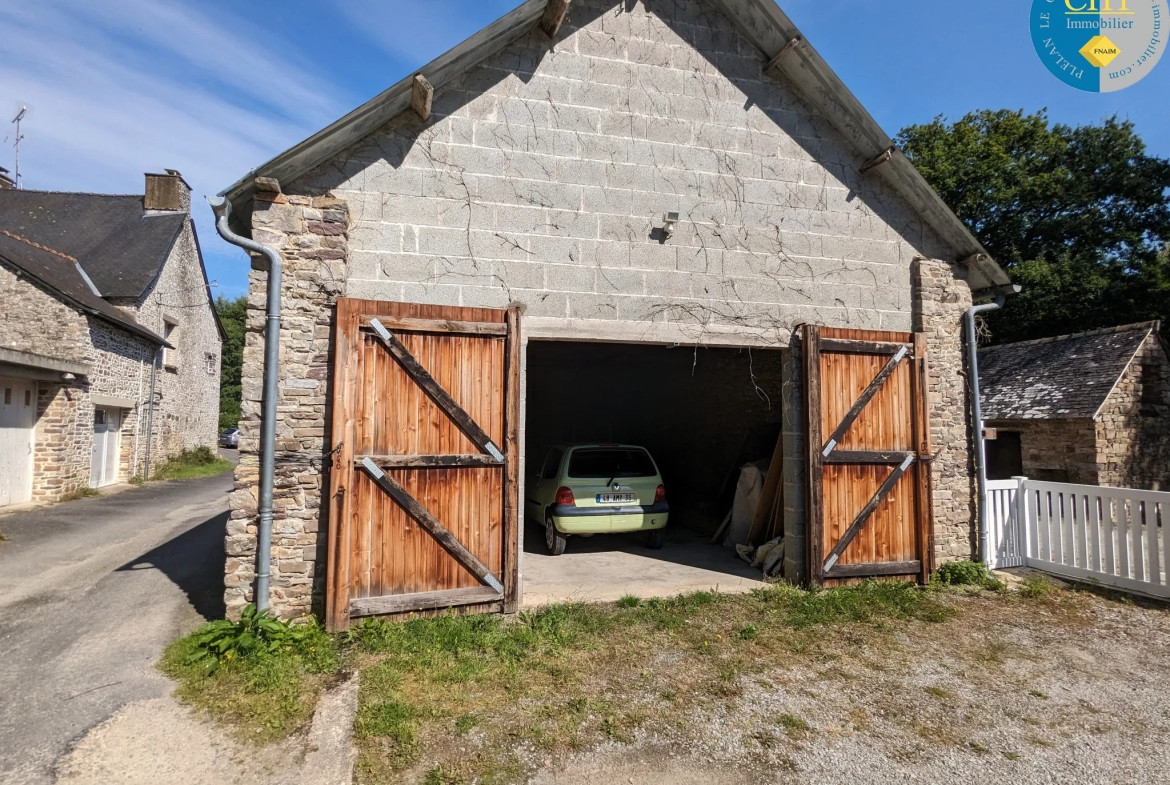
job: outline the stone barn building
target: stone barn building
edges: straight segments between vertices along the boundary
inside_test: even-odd
[[[3,300],[0,328],[0,438],[0,506],[31,501],[54,501],[78,489],[123,482],[146,471],[147,459],[154,465],[188,448],[216,445],[222,329],[216,317],[190,211],[189,188],[177,172],[146,175],[145,195],[108,195],[0,189],[0,290]]]
[[[623,441],[646,445],[661,463],[674,520],[720,519],[720,487],[748,434],[768,425],[783,430],[776,455],[787,579],[825,582],[870,574],[924,577],[937,561],[972,556],[974,498],[960,322],[972,302],[1010,290],[1008,279],[772,0],[529,0],[485,30],[225,190],[235,231],[278,250],[284,263],[271,604],[284,615],[323,610],[334,628],[358,614],[461,605],[507,611],[522,603],[521,484],[555,441]],[[257,257],[251,279],[240,463],[227,542],[227,606],[236,613],[253,595],[266,268]],[[455,415],[403,357],[415,359],[481,426],[448,433],[431,421]],[[910,527],[893,537],[900,556],[876,566],[851,548],[872,547],[895,518]],[[493,490],[444,502],[454,471],[453,465]],[[432,549],[436,519],[475,556]],[[482,517],[465,514],[466,499],[482,499]],[[861,533],[851,546],[844,530],[860,517]],[[838,487],[845,475],[861,478],[853,489]],[[895,426],[875,422],[887,410]]]
[[[990,347],[980,350],[981,401],[986,425],[996,430],[996,439],[987,441],[988,474],[991,479],[1007,479],[1017,475],[1045,481],[1164,491],[1170,489],[1170,356],[1156,321],[1063,336]]]

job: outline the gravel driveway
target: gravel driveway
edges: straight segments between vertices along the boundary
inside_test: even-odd
[[[951,622],[876,633],[855,632],[836,639],[831,652],[814,652],[739,683],[741,693],[681,723],[678,732],[640,737],[634,745],[611,745],[571,759],[563,769],[540,772],[533,781],[545,785],[626,782],[636,785],[665,785],[676,782],[831,783],[1129,783],[1170,781],[1170,702],[1164,680],[1170,669],[1170,613],[1162,607],[1145,608],[1084,593],[1062,594],[1045,600],[1005,602],[996,598],[962,598],[960,618]]]

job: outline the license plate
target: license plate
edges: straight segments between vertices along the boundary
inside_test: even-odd
[[[597,494],[596,498],[597,504],[619,504],[634,503],[636,496],[631,493],[607,493],[603,494]]]

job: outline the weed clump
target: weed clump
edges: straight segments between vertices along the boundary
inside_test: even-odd
[[[944,564],[934,573],[933,580],[940,584],[950,586],[986,586],[989,576],[985,565],[979,562],[971,561],[952,561]]]
[[[264,743],[284,737],[306,721],[328,676],[339,669],[335,641],[313,619],[304,624],[288,624],[250,605],[244,611],[239,622],[221,620],[209,623],[169,646],[159,667],[179,682],[178,695],[186,701],[239,727],[247,740]]]
[[[1025,579],[1019,591],[1022,596],[1032,599],[1037,599],[1045,597],[1052,593],[1057,588],[1054,584],[1046,579],[1041,577],[1030,577]]]
[[[154,480],[176,480],[193,479],[220,474],[232,468],[231,462],[220,457],[207,446],[201,446],[194,449],[186,450],[159,465],[154,474]]]
[[[101,495],[100,491],[94,488],[86,486],[79,487],[61,496],[59,502],[69,502],[85,498],[97,497]]]

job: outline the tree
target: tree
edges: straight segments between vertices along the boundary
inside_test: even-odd
[[[1151,156],[1130,122],[1111,118],[1098,125],[1050,125],[1046,111],[1026,116],[1022,111],[984,110],[948,125],[941,116],[928,124],[908,126],[899,133],[897,143],[933,187],[1023,290],[988,319],[993,342],[1023,340],[1159,318],[1170,327],[1170,185],[1170,160]]]
[[[244,343],[247,300],[244,296],[229,300],[221,295],[215,300],[215,307],[226,335],[223,346],[221,362],[220,419],[220,429],[235,427],[239,422],[241,411],[241,390],[242,358]]]

